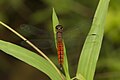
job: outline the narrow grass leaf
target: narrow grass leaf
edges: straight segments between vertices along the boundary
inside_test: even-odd
[[[57,71],[56,71],[54,67],[52,67],[52,66],[47,60],[42,57],[31,51],[16,45],[9,42],[4,41],[0,40],[0,50],[1,50],[6,53],[24,62],[36,68],[41,71],[47,75],[53,80],[61,80],[61,78]],[[41,77],[40,79],[42,79]]]
[[[53,7],[53,12],[52,17],[53,27],[54,37],[56,48],[57,48],[56,34],[56,27],[59,23],[59,21],[54,9]],[[66,78],[68,80],[70,80],[69,70],[68,67],[68,63],[67,59],[66,50],[64,42],[64,41],[63,39],[64,52],[64,60],[63,67],[65,72]]]
[[[94,75],[97,62],[99,55],[100,50],[102,42],[104,31],[105,20],[108,8],[109,2],[111,0],[100,0],[95,14],[92,25],[90,32],[89,32],[84,45],[82,50],[78,65],[77,73],[76,75],[82,74],[81,75],[87,80],[93,80]]]

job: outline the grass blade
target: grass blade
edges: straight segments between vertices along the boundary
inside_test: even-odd
[[[25,43],[27,43],[39,53],[52,65],[54,67],[61,77],[62,80],[63,78],[59,70],[58,69],[50,59],[38,48],[28,40],[16,31],[7,25],[0,21],[1,26],[2,25],[11,31],[19,37],[25,41],[27,42]]]
[[[63,67],[65,72],[66,78],[68,80],[70,80],[69,70],[68,67],[68,63],[67,59],[66,50],[64,42],[64,41],[63,39],[64,49],[64,60]],[[56,48],[57,48],[56,34],[56,28],[55,28],[59,23],[59,21],[55,12],[54,8],[53,7],[53,12],[52,16],[53,26],[54,37]]]
[[[108,8],[109,2],[111,0],[100,0],[95,14],[92,25],[90,32],[89,32],[84,45],[82,50],[78,65],[77,74],[75,75],[79,75],[79,74],[83,75],[86,80],[93,80],[94,75],[97,61],[98,59],[99,54],[102,42],[104,30],[105,20]]]
[[[4,41],[0,40],[0,50],[1,50],[10,55],[16,58],[21,60],[22,61],[23,61],[28,64],[34,67],[43,72],[47,75],[53,80],[61,80],[61,76],[59,74],[55,69],[47,60],[33,52],[21,47],[16,45],[9,42]],[[41,77],[40,79],[42,79]]]

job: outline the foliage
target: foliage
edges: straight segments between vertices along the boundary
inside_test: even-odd
[[[69,4],[65,5],[64,0],[61,0],[59,3],[54,1],[46,0],[38,0],[34,1],[34,0],[29,1],[23,0],[14,0],[10,1],[6,0],[1,0],[0,3],[1,9],[0,16],[0,20],[5,22],[12,26],[13,28],[18,29],[19,29],[18,25],[25,23],[28,23],[34,25],[41,26],[38,28],[43,28],[49,30],[49,32],[52,28],[50,27],[51,23],[51,16],[50,12],[52,12],[50,8],[54,6],[58,16],[60,17],[59,20],[62,25],[63,23],[64,29],[64,38],[69,64],[70,75],[73,76],[71,77],[75,76],[75,73],[77,65],[78,56],[81,50],[81,48],[85,39],[87,32],[88,34],[89,27],[91,24],[91,16],[93,16],[93,10],[94,12],[97,4],[97,3],[99,0],[88,1],[82,0],[72,1],[74,0],[65,1]],[[105,34],[99,60],[97,64],[97,68],[95,78],[95,80],[119,80],[119,74],[116,74],[119,72],[120,68],[118,64],[120,60],[118,52],[119,53],[120,53],[120,49],[119,44],[120,46],[119,27],[119,14],[120,16],[119,9],[119,0],[111,1],[109,10],[106,22],[107,22],[106,27],[105,25],[105,30],[104,34]],[[18,44],[20,40],[20,39],[11,33],[7,31],[2,27],[0,25],[0,38],[4,40],[10,41]],[[50,53],[55,53],[50,51],[45,53],[48,55],[49,53],[49,57],[52,57],[54,63],[56,63],[57,62],[56,56],[54,56]],[[3,61],[7,61],[5,60],[9,58],[8,57],[4,57],[2,53],[0,58],[1,62]],[[8,72],[11,74],[12,74],[12,72]],[[9,63],[9,61],[5,63]],[[7,66],[5,65],[3,64],[3,66]],[[4,80],[4,79],[5,78],[1,79]],[[69,36],[70,34],[70,38]]]

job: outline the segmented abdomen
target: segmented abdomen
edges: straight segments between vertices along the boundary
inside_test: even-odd
[[[61,66],[63,64],[64,52],[63,45],[62,41],[58,41],[60,42],[57,42],[57,47],[58,57],[58,61]]]

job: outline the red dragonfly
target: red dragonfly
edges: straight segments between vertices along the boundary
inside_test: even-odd
[[[38,33],[40,36],[38,36],[42,39],[35,39],[29,40],[38,47],[40,47],[42,49],[47,49],[53,46],[51,45],[53,44],[51,40],[49,39],[50,37],[50,35],[46,35],[48,34],[43,30],[41,29],[37,29],[36,27],[29,25],[23,24],[22,26],[21,24],[20,31],[19,32],[25,36],[28,37],[32,35],[34,36],[35,34],[35,37]],[[63,46],[62,37],[63,29],[62,25],[57,25],[56,28],[56,34],[57,48],[58,57],[58,61],[60,65],[61,67],[63,63],[64,52],[62,51],[64,51]],[[21,44],[25,46],[26,46],[25,43],[25,42],[24,40]]]
[[[56,31],[57,45],[57,49],[58,57],[58,61],[60,65],[61,67],[63,63],[64,54],[64,51],[62,37],[63,29],[62,25],[57,25],[56,27]]]
[[[46,53],[47,51],[51,51],[54,52],[55,48],[54,39],[53,41],[54,37],[53,39],[52,34],[51,35],[49,34],[53,32],[48,33],[46,33],[50,31],[46,31],[42,29],[40,29],[34,26],[23,24],[18,30],[18,32],[24,36],[28,39],[34,44],[41,49]],[[78,36],[80,32],[80,27],[72,27],[67,29],[67,31],[64,30],[64,34],[63,31],[63,27],[61,25],[57,25],[56,28],[56,33],[57,49],[58,57],[58,61],[60,65],[61,66],[62,66],[64,59],[63,61],[64,55],[63,41],[63,37],[64,37],[67,48],[69,48],[69,51],[66,51],[72,55],[69,56],[73,55],[70,53],[74,53],[71,51],[77,51],[72,48],[74,47],[78,47],[79,45],[77,41],[75,40],[78,40],[77,34]],[[26,48],[30,47],[24,40],[21,44],[25,47],[28,47]],[[73,42],[73,44],[68,44],[72,42]]]

